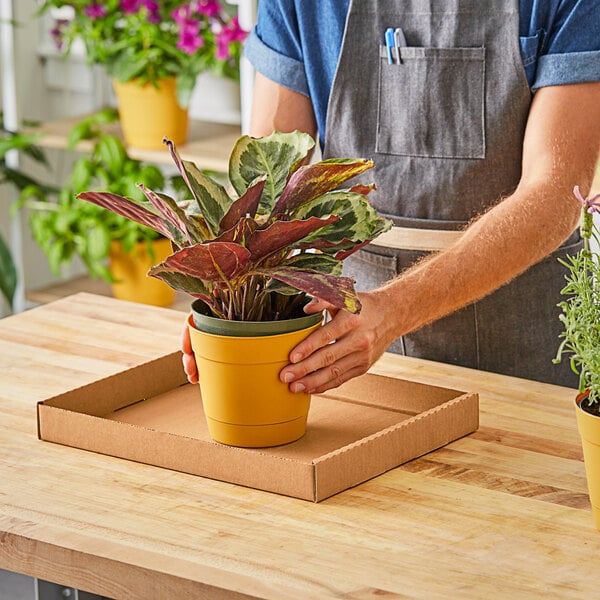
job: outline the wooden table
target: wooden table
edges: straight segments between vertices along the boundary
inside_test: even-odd
[[[464,598],[597,598],[597,558],[600,554],[600,534],[593,526],[572,402],[573,390],[402,357],[384,356],[375,368],[379,372],[480,393],[481,427],[476,433],[318,504],[284,497],[38,441],[35,410],[36,401],[178,348],[183,313],[138,305],[86,294],[78,294],[0,321],[0,564],[3,568],[120,599],[167,599],[268,598],[273,599]]]

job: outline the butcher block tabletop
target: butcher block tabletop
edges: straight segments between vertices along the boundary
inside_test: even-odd
[[[480,394],[480,426],[477,431],[442,448],[317,504],[41,441],[37,437],[36,402],[177,350],[185,313],[82,293],[0,320],[0,567],[112,598],[128,600],[251,598],[284,599],[451,598],[470,599],[597,598],[600,533],[594,529],[573,405],[574,390],[406,357],[385,355],[373,369],[378,373]]]

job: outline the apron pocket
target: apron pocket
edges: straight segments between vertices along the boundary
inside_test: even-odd
[[[388,64],[384,46],[380,51],[376,151],[385,154],[439,158],[485,158],[485,119],[484,115],[485,79],[485,48],[434,48],[400,47],[400,61]],[[413,131],[412,135],[398,135],[402,131]],[[419,128],[413,127],[418,122]]]

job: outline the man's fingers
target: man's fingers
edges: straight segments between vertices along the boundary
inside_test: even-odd
[[[187,318],[181,333],[181,347],[182,351],[186,354],[193,354],[192,346],[191,345],[191,341],[188,324],[187,323]]]
[[[354,377],[364,374],[369,367],[356,352],[355,354],[348,355],[331,365],[318,370],[290,385],[290,390],[295,393],[304,392],[315,394],[323,392],[337,387],[343,383]]]
[[[183,367],[189,382],[193,384],[198,383],[198,379],[197,366],[193,352],[189,330],[186,319],[186,323],[181,333],[181,339],[182,359]]]
[[[182,354],[182,361],[184,370],[190,383],[194,384],[198,383],[198,375],[197,368],[194,356],[189,354]]]
[[[330,345],[335,341],[338,340],[354,328],[357,316],[350,313],[340,312],[333,320],[316,330],[294,348],[290,354],[290,362],[295,365],[320,349]],[[291,371],[296,377],[305,374],[308,370],[299,371],[292,366]],[[285,371],[289,368],[286,367]]]

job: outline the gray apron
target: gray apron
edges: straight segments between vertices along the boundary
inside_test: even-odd
[[[324,156],[360,156],[373,158],[376,168],[361,177],[364,182],[376,181],[378,188],[370,197],[375,207],[399,226],[456,230],[516,189],[521,175],[521,151],[531,97],[520,54],[518,0],[351,0],[340,56],[328,106]],[[389,351],[433,360],[575,387],[578,381],[566,360],[560,365],[551,364],[559,343],[560,324],[558,307],[565,271],[556,258],[578,250],[580,242],[577,232],[558,251],[484,299],[396,341]],[[369,246],[345,260],[345,274],[356,278],[358,290],[374,289],[412,265],[424,253]],[[403,46],[392,54],[393,64],[389,64],[383,33],[394,27]]]

